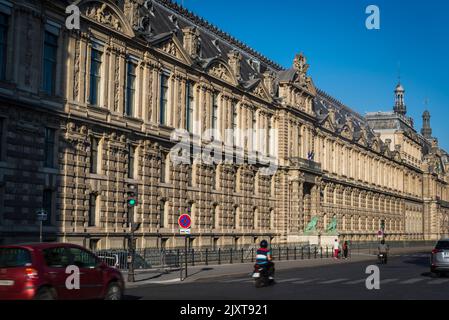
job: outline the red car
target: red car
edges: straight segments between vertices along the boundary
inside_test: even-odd
[[[124,281],[120,271],[108,266],[95,255],[81,246],[64,243],[40,243],[36,244],[29,244],[0,246],[0,300],[21,300],[36,299],[40,300],[63,299],[98,299],[117,300],[121,299],[124,291]],[[75,280],[76,270],[79,270],[79,281]],[[79,282],[79,287],[75,284]]]

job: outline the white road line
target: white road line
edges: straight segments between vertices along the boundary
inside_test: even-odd
[[[366,279],[358,279],[360,280],[355,280],[344,283],[345,284],[349,285],[362,283],[366,281]]]
[[[384,284],[394,282],[399,280],[400,279],[393,278],[392,279],[388,279],[382,280],[380,281],[381,285]]]
[[[285,279],[279,280],[275,280],[277,284],[278,283],[291,282],[303,279],[301,278],[293,278],[289,279]]]
[[[299,281],[291,282],[294,284],[304,284],[316,281],[321,280],[320,278],[315,278],[317,279],[311,279]]]
[[[412,284],[422,281],[426,280],[427,279],[419,278],[414,278],[407,280],[406,280],[398,283],[403,284]]]
[[[449,279],[439,279],[437,280],[430,281],[426,284],[442,284],[448,282],[449,282]]]
[[[239,282],[247,280],[249,278],[243,278],[239,279],[225,280],[219,281],[222,283],[228,283]]]
[[[327,280],[329,281],[318,282],[321,284],[332,284],[345,281],[350,280],[346,278],[340,278],[342,279]]]

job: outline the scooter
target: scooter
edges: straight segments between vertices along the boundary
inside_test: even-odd
[[[385,253],[379,253],[378,255],[379,263],[382,264],[386,264],[387,262],[387,257]]]
[[[254,267],[254,271],[252,275],[255,281],[255,287],[258,288],[268,286],[274,283],[274,278],[269,275],[268,272],[267,268],[264,266],[259,265],[255,265]]]

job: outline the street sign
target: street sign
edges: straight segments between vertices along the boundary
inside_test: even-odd
[[[379,230],[377,234],[378,236],[378,238],[382,238],[384,234],[382,230]]]
[[[180,234],[189,235],[191,234],[191,230],[189,229],[182,229],[181,227],[180,232]]]
[[[36,212],[38,221],[46,221],[48,216],[45,210],[41,209],[43,210],[40,210]]]
[[[191,217],[187,214],[183,214],[179,217],[178,222],[179,225],[181,227],[179,228],[186,229],[190,228],[191,224]]]

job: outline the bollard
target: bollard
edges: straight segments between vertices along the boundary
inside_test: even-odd
[[[326,258],[328,258],[329,257],[328,252],[328,246],[326,246]]]
[[[195,260],[194,249],[192,249],[192,266],[195,266]]]
[[[310,244],[308,247],[308,259],[311,259],[311,255]]]
[[[206,247],[206,259],[205,264],[208,265],[208,250]]]
[[[286,258],[288,262],[289,259],[289,249],[287,246],[286,251]]]
[[[278,257],[279,259],[277,260],[281,261],[281,247],[279,247],[278,250]]]
[[[294,259],[295,261],[297,257],[296,254],[296,245],[294,248]]]
[[[318,258],[317,257],[317,247],[315,247],[314,250],[314,259]]]
[[[323,256],[322,249],[324,248],[320,247],[320,257],[322,260]]]
[[[218,263],[220,266],[221,262],[221,248],[219,248],[218,251]]]
[[[230,252],[230,264],[234,263],[233,262],[233,255],[232,254],[233,252],[231,247]]]
[[[241,263],[245,262],[244,261],[244,250],[242,247],[241,252]]]
[[[301,258],[303,261],[304,257],[304,248],[305,247],[301,246]]]

